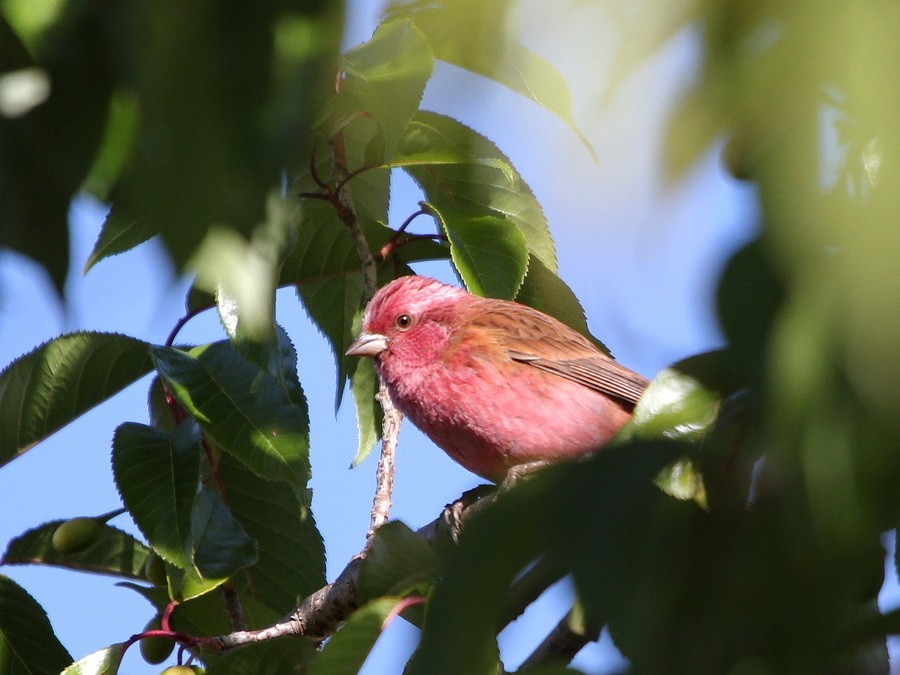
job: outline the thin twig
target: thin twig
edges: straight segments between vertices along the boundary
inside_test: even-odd
[[[392,494],[395,465],[395,456],[400,426],[402,422],[402,413],[394,407],[393,403],[385,387],[381,385],[376,398],[383,410],[382,441],[382,446],[376,473],[376,487],[371,514],[370,525],[367,535],[366,550],[374,540],[375,531],[388,521],[392,500]]]

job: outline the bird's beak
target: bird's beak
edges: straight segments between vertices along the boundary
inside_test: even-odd
[[[375,333],[370,333],[363,331],[351,344],[345,353],[345,355],[363,357],[375,357],[388,348],[388,338],[383,335]]]

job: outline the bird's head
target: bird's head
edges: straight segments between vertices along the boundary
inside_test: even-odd
[[[470,295],[465,291],[423,276],[405,276],[391,282],[377,292],[365,309],[361,333],[347,350],[346,355],[372,357],[381,368],[390,361],[402,362],[406,367],[421,367],[438,359],[450,340],[455,329],[460,323],[465,298]]]

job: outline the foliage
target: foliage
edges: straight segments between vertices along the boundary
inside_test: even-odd
[[[150,424],[122,421],[112,441],[112,472],[124,506],[143,536],[138,539],[96,517],[88,538],[73,547],[54,545],[54,534],[76,519],[39,524],[8,543],[1,563],[51,565],[112,575],[149,600],[163,617],[159,627],[214,672],[343,672],[361,666],[386,623],[400,614],[423,630],[408,672],[498,672],[497,639],[511,589],[536,561],[549,561],[573,580],[582,635],[594,640],[604,625],[638,672],[885,672],[885,635],[896,630],[896,616],[881,616],[875,601],[884,577],[880,536],[899,522],[900,294],[897,184],[900,150],[900,88],[892,81],[900,9],[858,1],[824,7],[810,3],[671,2],[649,18],[610,0],[596,0],[619,22],[626,46],[611,71],[613,85],[687,24],[699,27],[706,52],[702,75],[673,118],[667,144],[673,175],[727,131],[724,157],[732,173],[757,185],[762,220],[759,237],[732,257],[719,282],[716,305],[728,347],[679,362],[658,375],[615,445],[581,463],[555,466],[514,486],[466,521],[459,544],[437,551],[399,522],[379,530],[360,570],[358,610],[320,651],[308,638],[287,638],[220,654],[210,637],[232,632],[235,602],[248,629],[266,628],[324,585],[325,549],[311,512],[308,409],[291,341],[274,320],[274,290],[289,285],[332,346],[336,358],[337,403],[348,379],[356,408],[362,460],[382,433],[372,366],[345,356],[371,279],[384,283],[422,260],[445,260],[471,291],[531,304],[587,334],[582,306],[558,275],[554,244],[541,206],[522,176],[493,141],[446,115],[419,107],[437,59],[465,68],[519,93],[558,117],[579,136],[563,76],[507,30],[511,2],[414,1],[390,8],[370,40],[340,55],[340,4],[325,1],[109,3],[67,0],[56,16],[29,13],[27,0],[9,0],[0,16],[0,204],[0,244],[36,258],[61,290],[67,269],[67,206],[80,189],[113,205],[85,268],[158,236],[179,270],[196,275],[184,320],[215,306],[228,339],[206,345],[174,345],[180,323],[164,345],[101,332],[60,335],[0,371],[0,465],[13,461],[53,433],[152,370]],[[0,672],[112,673],[133,637],[72,662],[41,607],[15,582],[0,576]],[[399,169],[422,189],[421,214],[434,220],[435,236],[413,235],[386,224],[390,187]],[[19,101],[9,92],[13,76],[26,79],[37,98]]]

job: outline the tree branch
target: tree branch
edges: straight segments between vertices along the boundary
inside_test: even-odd
[[[207,644],[220,651],[289,635],[304,636],[314,640],[321,640],[329,635],[358,608],[358,589],[359,572],[367,551],[365,550],[350,560],[335,580],[304,599],[295,610],[274,625],[263,629],[250,631],[236,631],[227,635],[211,638]],[[426,543],[436,547],[450,545],[458,538],[459,528],[469,518],[496,499],[496,490],[485,496],[473,496],[474,491],[470,491],[455,502],[447,506],[439,517],[417,531]]]

